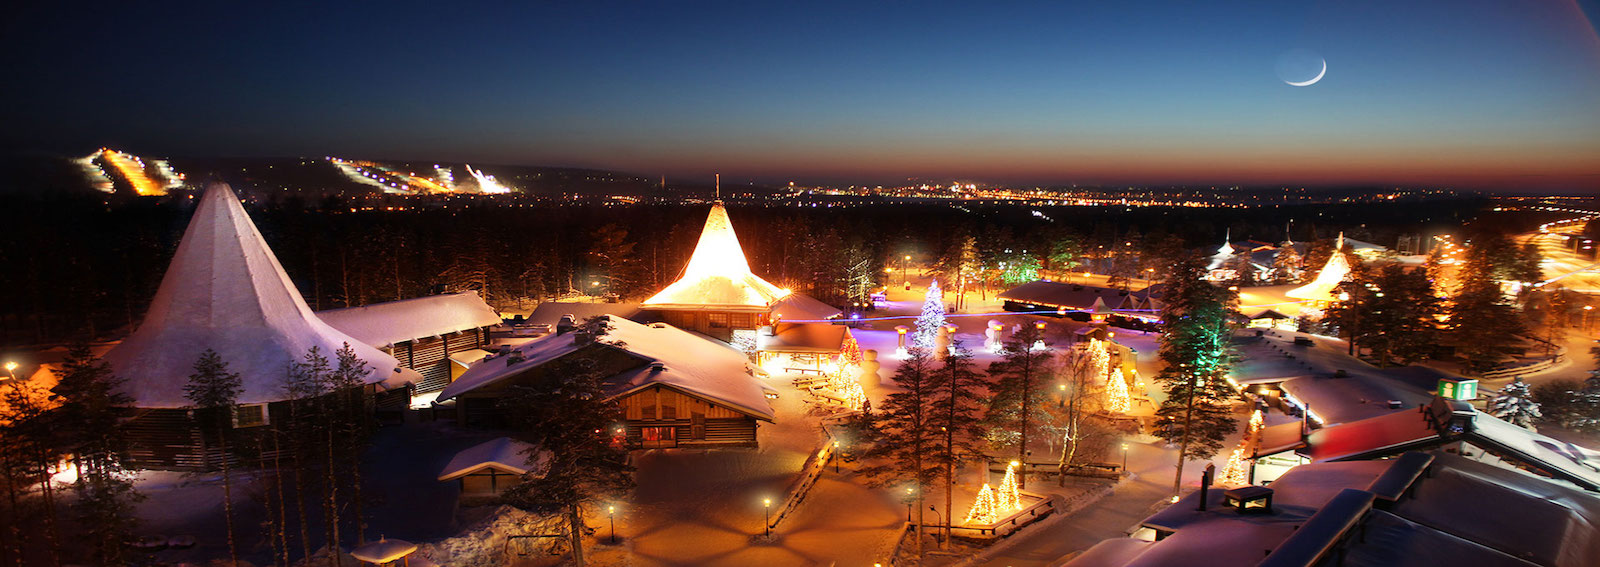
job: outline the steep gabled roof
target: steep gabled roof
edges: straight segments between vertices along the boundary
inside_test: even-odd
[[[724,207],[719,200],[713,205],[696,248],[681,278],[644,302],[641,306],[648,309],[697,309],[701,308],[768,309],[791,292],[779,288],[752,273]]]
[[[1337,299],[1333,292],[1349,276],[1350,268],[1348,261],[1343,253],[1345,240],[1341,234],[1336,245],[1336,249],[1330,256],[1327,262],[1313,281],[1303,286],[1293,289],[1286,293],[1288,297],[1307,300],[1331,302]]]
[[[381,346],[500,324],[502,320],[497,312],[483,301],[475,290],[456,293],[431,296],[316,312],[317,316],[333,327],[370,345]]]
[[[368,383],[388,383],[395,386],[421,378],[416,372],[401,368],[393,357],[324,323],[312,313],[227,184],[214,184],[204,194],[142,323],[132,335],[105,354],[104,359],[125,382],[123,388],[140,408],[173,408],[189,406],[183,389],[199,355],[207,348],[215,350],[244,381],[238,403],[262,403],[286,399],[282,386],[289,363],[297,361],[314,345],[330,357],[347,342],[373,370]]]

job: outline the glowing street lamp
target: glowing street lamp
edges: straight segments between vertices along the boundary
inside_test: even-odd
[[[770,537],[771,533],[770,514],[771,498],[764,498],[763,502],[765,513],[765,520],[764,524],[766,537]]]
[[[1122,471],[1126,474],[1127,472],[1127,459],[1129,447],[1127,443],[1121,443],[1122,457],[1123,455]]]
[[[839,473],[840,449],[840,443],[836,439],[833,443],[833,458],[835,466],[835,471],[837,475]]]
[[[15,373],[15,369],[19,366],[17,362],[13,361],[8,361],[3,365],[9,375],[9,379],[16,379]]]
[[[608,515],[610,520],[611,542],[614,546],[617,542],[614,518],[615,510],[615,505],[610,505],[608,508]]]
[[[907,276],[907,264],[911,258],[911,255],[904,255],[902,261],[902,283],[909,287],[909,284]]]

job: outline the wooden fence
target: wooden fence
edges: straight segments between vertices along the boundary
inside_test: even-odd
[[[825,443],[822,448],[815,454],[815,458],[808,461],[808,466],[802,472],[801,476],[788,492],[787,496],[780,505],[776,514],[772,516],[768,528],[774,530],[801,504],[825,471],[829,462],[836,457],[834,445],[831,441]]]

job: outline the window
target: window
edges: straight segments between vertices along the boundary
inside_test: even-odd
[[[233,426],[236,428],[263,426],[268,424],[268,414],[266,404],[236,405],[233,414]]]
[[[652,399],[650,404],[641,406],[641,419],[646,420],[652,420],[656,419],[656,407]]]
[[[710,313],[708,316],[708,323],[711,328],[728,328],[730,323],[729,314],[725,313]]]
[[[661,419],[666,420],[672,420],[677,419],[677,408],[675,405],[665,404],[661,406]]]

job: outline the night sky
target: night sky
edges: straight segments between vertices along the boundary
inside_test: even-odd
[[[910,3],[643,2],[303,4],[240,8],[224,1],[157,9],[135,1],[98,6],[68,2],[10,10],[0,37],[5,81],[0,89],[0,150],[84,154],[104,144],[147,156],[323,156],[595,167],[697,180],[719,170],[726,178],[765,181],[893,183],[909,177],[1031,183],[1393,183],[1528,190],[1600,188],[1600,41],[1592,24],[1597,2],[1507,0],[1275,2],[1053,2],[963,6]],[[1326,59],[1326,77],[1310,87],[1290,87],[1277,71],[1281,55],[1299,48]]]

